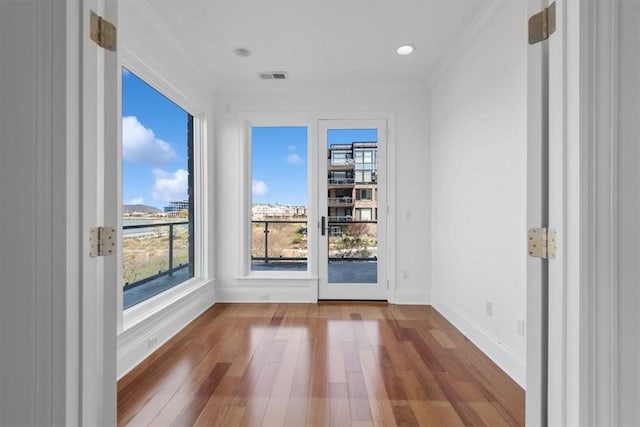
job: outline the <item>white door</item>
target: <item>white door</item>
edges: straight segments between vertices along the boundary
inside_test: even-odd
[[[387,300],[387,258],[386,254],[387,218],[387,120],[320,120],[318,144],[319,173],[318,204],[320,222],[319,253],[319,299]]]
[[[80,25],[82,55],[81,74],[82,97],[80,101],[82,135],[81,168],[80,177],[82,240],[81,251],[82,263],[81,319],[79,331],[81,338],[81,356],[80,387],[82,398],[80,413],[82,425],[116,425],[116,341],[118,264],[116,255],[91,258],[89,238],[91,227],[118,226],[118,180],[119,108],[119,72],[117,51],[105,50],[89,38],[91,14],[95,13],[117,26],[117,0],[83,0],[81,4]]]

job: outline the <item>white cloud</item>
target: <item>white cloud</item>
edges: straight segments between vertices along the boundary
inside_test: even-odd
[[[298,148],[294,145],[289,145],[288,148],[289,151],[296,151],[297,149]]]
[[[292,153],[287,156],[286,161],[291,164],[298,164],[302,162],[302,159],[298,154]]]
[[[126,200],[124,204],[131,205],[143,205],[144,203],[144,198],[142,197],[137,197],[127,201]]]
[[[128,161],[135,163],[148,163],[156,165],[164,164],[176,158],[176,154],[170,144],[157,138],[152,130],[141,124],[135,116],[123,117],[122,127],[123,143],[123,158]]]
[[[269,191],[267,184],[263,181],[259,180],[252,180],[252,194],[256,196],[261,196],[266,195]]]
[[[174,172],[166,172],[160,169],[153,169],[153,175],[155,180],[152,192],[153,197],[164,202],[185,200],[188,196],[188,173],[185,169],[180,169]]]

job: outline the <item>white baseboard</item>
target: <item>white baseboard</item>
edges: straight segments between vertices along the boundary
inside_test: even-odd
[[[317,301],[317,291],[318,281],[316,277],[289,277],[285,278],[269,275],[258,275],[236,277],[225,284],[219,284],[216,288],[216,302],[241,303],[245,302],[250,303],[263,303],[267,302],[280,303],[313,303]]]
[[[313,303],[317,302],[317,295],[314,288],[309,286],[295,287],[268,287],[253,286],[249,287],[228,287],[216,289],[216,298],[217,302],[228,303],[263,303],[267,302],[278,303]]]
[[[513,353],[511,349],[503,345],[494,337],[478,325],[466,317],[455,310],[451,309],[447,304],[434,298],[433,307],[441,314],[472,342],[517,383],[522,387],[526,389],[526,362]]]
[[[215,295],[213,281],[197,288],[192,292],[168,306],[164,307],[157,312],[118,335],[118,351],[117,368],[118,380],[146,358],[153,352],[215,303]]]
[[[428,292],[420,290],[411,289],[409,290],[396,290],[394,295],[394,299],[393,303],[400,305],[426,305],[430,304],[430,297]]]

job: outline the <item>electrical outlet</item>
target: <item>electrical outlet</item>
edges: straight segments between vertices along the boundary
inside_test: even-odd
[[[517,321],[517,333],[519,336],[524,337],[526,333],[526,327],[525,320],[523,319],[518,318]]]
[[[267,293],[263,294],[261,294],[260,297],[261,300],[268,300],[269,298],[269,294]]]
[[[493,306],[491,301],[486,301],[486,314],[490,316],[492,316],[493,312]]]
[[[409,279],[409,272],[408,270],[404,270],[402,274],[402,278],[405,279]]]

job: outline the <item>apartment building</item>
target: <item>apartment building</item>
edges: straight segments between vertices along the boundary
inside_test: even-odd
[[[354,221],[377,221],[377,142],[354,142],[350,144],[331,144],[328,151],[328,219],[330,224],[335,223]],[[340,225],[332,224],[332,231],[341,229]]]

